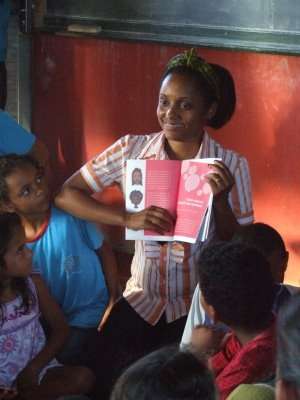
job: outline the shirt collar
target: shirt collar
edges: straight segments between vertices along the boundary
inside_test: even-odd
[[[162,130],[152,139],[149,145],[141,155],[141,158],[145,159],[168,160],[169,158],[165,150],[165,142],[166,138]],[[209,144],[212,139],[209,136],[205,130],[203,137],[202,142],[196,155],[194,158],[198,159],[207,157],[209,149]]]

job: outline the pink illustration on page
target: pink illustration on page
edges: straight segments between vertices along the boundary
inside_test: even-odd
[[[185,161],[182,165],[182,173],[184,170],[183,178],[180,183],[179,190],[177,208],[177,221],[175,229],[175,235],[184,237],[187,236],[197,236],[201,222],[204,217],[207,207],[207,203],[211,193],[211,189],[209,185],[206,181],[206,176],[209,170],[207,164],[198,163],[193,161]]]

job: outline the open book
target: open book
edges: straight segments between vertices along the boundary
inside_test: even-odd
[[[212,195],[210,186],[207,182],[205,177],[210,171],[208,164],[212,164],[216,159],[210,158],[208,159],[197,159],[180,161],[176,160],[128,160],[126,167],[126,210],[130,212],[138,212],[153,205],[167,209],[176,219],[175,225],[173,231],[161,235],[156,232],[144,230],[136,230],[126,229],[126,239],[131,240],[180,241],[195,243],[199,235],[202,242],[207,238],[212,206]]]

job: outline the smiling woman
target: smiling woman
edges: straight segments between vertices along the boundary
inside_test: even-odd
[[[220,129],[231,117],[235,108],[235,93],[233,80],[229,71],[220,66],[208,63],[199,57],[193,49],[170,59],[162,78],[158,101],[157,114],[162,130],[158,133],[143,135],[129,135],[122,137],[105,151],[88,162],[69,179],[56,199],[57,205],[79,217],[93,221],[136,229],[149,229],[160,233],[169,231],[174,222],[173,217],[164,209],[153,206],[133,214],[100,203],[91,196],[95,192],[101,192],[104,188],[117,184],[124,190],[124,179],[126,171],[126,160],[131,159],[183,159],[212,157],[222,159],[212,166],[207,180],[213,192],[213,216],[209,233],[209,241],[217,236],[229,240],[240,224],[252,223],[253,217],[249,174],[247,160],[232,151],[224,149],[209,136],[205,130],[206,125]],[[98,397],[104,399],[108,398],[113,382],[124,367],[137,358],[163,345],[180,340],[196,283],[195,261],[204,247],[199,237],[194,245],[178,242],[166,242],[163,246],[156,242],[144,241],[136,241],[136,250],[131,269],[132,275],[128,282],[122,299],[116,303],[105,325],[91,346],[88,362],[97,375],[98,388],[97,393]]]

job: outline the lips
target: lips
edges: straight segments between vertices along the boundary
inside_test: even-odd
[[[181,128],[185,126],[181,123],[177,122],[167,122],[165,123],[164,124],[164,128],[167,129]]]

